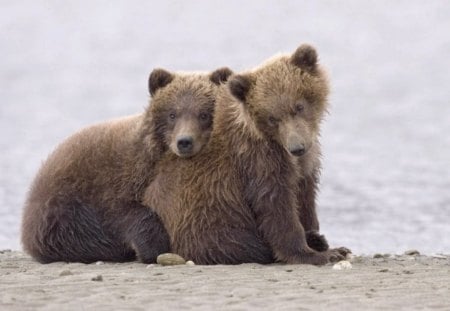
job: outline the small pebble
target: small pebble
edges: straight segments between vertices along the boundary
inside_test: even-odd
[[[416,256],[420,255],[420,252],[416,250],[408,250],[403,253],[406,255],[412,256]]]
[[[102,261],[98,261],[94,264],[99,265],[103,265],[106,264]]]
[[[148,264],[146,267],[146,269],[148,269],[152,268],[156,266],[156,264]]]
[[[166,253],[159,255],[157,258],[157,263],[163,265],[163,266],[176,265],[182,265],[186,264],[186,263],[185,259],[180,256],[176,254],[170,253]]]
[[[195,266],[195,263],[192,261],[190,260],[186,262],[186,265],[191,266]]]
[[[403,270],[403,273],[406,274],[413,274],[413,272],[409,270]]]
[[[378,270],[378,272],[387,272],[390,270],[386,268]]]
[[[64,270],[60,272],[59,276],[64,276],[73,275],[73,273],[69,270]]]
[[[439,259],[447,259],[447,256],[442,255],[438,254],[435,254],[431,255],[431,257]]]
[[[92,281],[101,281],[99,282],[103,281],[103,279],[102,275],[98,275],[96,276],[91,278]]]
[[[384,258],[383,254],[377,253],[373,255],[373,258],[377,259],[378,258]]]
[[[345,270],[350,269],[352,268],[352,264],[348,261],[339,261],[339,262],[333,265],[332,269],[337,270]]]

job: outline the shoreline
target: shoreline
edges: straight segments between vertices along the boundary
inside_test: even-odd
[[[233,266],[219,265],[215,266],[185,265],[174,266],[148,265],[137,262],[121,263],[102,263],[87,264],[58,262],[44,265],[36,262],[23,252],[5,250],[0,252],[0,310],[109,310],[113,309],[130,310],[170,310],[174,309],[217,310],[279,309],[288,310],[391,309],[408,309],[419,308],[450,309],[450,255],[425,256],[416,254],[410,255],[392,255],[356,256],[351,259],[351,269],[333,270],[333,264],[323,266],[274,264],[270,265],[248,264]]]

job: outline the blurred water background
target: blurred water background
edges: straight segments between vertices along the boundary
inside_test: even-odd
[[[19,230],[22,207],[29,184],[41,163],[59,142],[78,129],[93,123],[142,111],[148,102],[147,77],[152,68],[161,67],[173,70],[210,70],[226,65],[237,71],[252,67],[279,51],[292,52],[300,43],[307,42],[317,47],[322,64],[328,68],[332,85],[331,108],[323,129],[323,169],[319,208],[321,227],[332,245],[351,247],[356,253],[399,252],[412,248],[428,253],[450,252],[450,3],[446,1],[239,1],[15,1],[0,1],[0,248],[20,249]]]

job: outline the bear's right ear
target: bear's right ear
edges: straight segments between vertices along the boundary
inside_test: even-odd
[[[149,78],[148,85],[151,96],[153,96],[157,90],[161,88],[166,86],[168,84],[173,80],[174,76],[173,74],[163,69],[154,69],[151,73]]]
[[[212,72],[209,76],[210,81],[217,85],[219,85],[222,83],[226,82],[231,75],[233,74],[232,70],[227,67],[222,67]]]
[[[253,83],[253,79],[248,75],[237,75],[233,77],[232,77],[228,84],[231,94],[242,102],[245,102],[247,96],[251,88]]]

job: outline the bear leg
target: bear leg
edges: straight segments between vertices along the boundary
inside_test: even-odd
[[[129,208],[123,224],[126,228],[125,240],[135,252],[138,260],[144,263],[155,263],[158,255],[169,252],[170,250],[170,238],[162,222],[157,214],[149,208],[137,202],[133,202]]]
[[[197,264],[207,265],[216,264],[227,264],[232,265],[236,264],[249,263],[269,264],[274,262],[274,258],[270,246],[261,239],[255,232],[234,228],[220,232],[208,232],[193,244],[193,237],[188,235],[183,235],[183,238],[175,237],[174,249],[177,250],[189,260],[193,260]],[[184,247],[178,248],[178,245],[184,245]]]
[[[24,247],[27,252],[38,261],[42,263],[48,263],[58,261],[91,263],[99,260],[106,261],[126,261],[134,259],[134,254],[132,250],[128,249],[108,232],[105,229],[102,225],[99,216],[94,209],[87,206],[76,200],[68,202],[60,198],[54,198],[47,201],[45,209],[41,209],[41,213],[26,226],[22,229],[25,231],[23,241]]]

